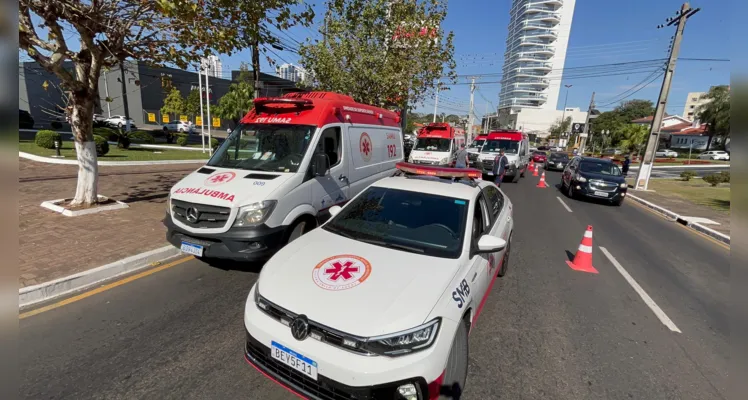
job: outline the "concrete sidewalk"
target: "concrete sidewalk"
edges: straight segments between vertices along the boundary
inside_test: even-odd
[[[72,197],[76,188],[77,166],[48,164],[19,159],[19,223],[20,269],[19,288],[35,285],[78,273],[123,259],[134,255],[166,246],[165,229],[161,222],[166,210],[165,202],[170,188],[181,178],[197,168],[195,165],[166,165],[127,167],[100,167],[99,194],[127,203],[129,208],[114,211],[75,217],[67,217],[40,207],[41,203],[46,200]]]

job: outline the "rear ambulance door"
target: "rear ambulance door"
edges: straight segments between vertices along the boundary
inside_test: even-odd
[[[326,126],[323,129],[314,148],[314,154],[322,153],[327,155],[330,161],[330,171],[324,176],[312,177],[310,181],[313,207],[319,212],[327,210],[334,205],[342,204],[349,199],[349,163],[347,158],[350,158],[345,149],[343,130],[346,126]]]

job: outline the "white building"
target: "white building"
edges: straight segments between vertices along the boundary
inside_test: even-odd
[[[211,55],[206,58],[203,58],[202,61],[203,68],[207,68],[208,72],[208,75],[217,78],[223,78],[222,67],[222,63],[218,56]]]
[[[284,64],[276,67],[276,73],[278,77],[295,82],[299,83],[305,81],[307,77],[307,72],[302,68],[298,66],[291,64]]]
[[[708,103],[710,100],[704,97],[708,94],[705,92],[691,92],[687,94],[685,106],[682,117],[691,121],[695,119],[695,113],[698,108],[702,105]]]
[[[576,0],[513,0],[511,9],[502,76],[502,86],[499,97],[500,122],[504,125],[514,122],[520,124],[512,127],[517,128],[521,125],[520,120],[525,120],[525,124],[533,122],[517,114],[529,112],[535,117],[534,127],[540,131],[546,131],[564,110],[557,110],[561,81]],[[579,122],[574,115],[574,122]]]

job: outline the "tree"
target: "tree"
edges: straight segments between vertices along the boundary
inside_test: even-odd
[[[644,146],[649,135],[649,127],[645,125],[633,124],[628,124],[620,129],[620,138],[618,145],[628,152],[631,153],[641,153],[643,146]]]
[[[710,101],[698,107],[695,113],[698,119],[707,124],[707,128],[708,140],[706,150],[710,148],[714,136],[728,137],[730,133],[730,90],[729,86],[723,85],[711,87],[707,94],[702,97]]]
[[[79,168],[76,192],[71,205],[90,205],[97,202],[98,165],[92,129],[94,106],[99,96],[98,84],[102,68],[110,68],[123,62],[129,58],[155,65],[170,65],[182,68],[196,64],[202,58],[211,54],[229,54],[254,44],[278,43],[277,35],[268,30],[267,25],[281,29],[297,23],[309,26],[314,16],[310,6],[299,8],[297,0],[235,0],[231,1],[177,0],[144,1],[136,0],[19,0],[19,49],[45,69],[59,78],[64,89],[69,92],[70,121],[74,137]]]
[[[560,137],[561,135],[569,132],[572,121],[572,117],[570,116],[563,120],[559,117],[552,125],[549,130],[549,133],[555,137]]]
[[[253,77],[246,64],[242,63],[240,67],[240,72],[236,82],[231,84],[227,93],[219,99],[217,106],[212,111],[214,116],[225,119],[230,119],[236,125],[247,112],[253,107],[254,91],[254,86],[252,82]]]
[[[619,115],[625,122],[627,124],[634,120],[654,115],[655,110],[653,102],[648,100],[635,99],[623,102],[614,108],[613,112]]]
[[[200,90],[191,90],[184,102],[184,110],[187,114],[194,115],[198,115],[200,112]]]
[[[446,7],[440,0],[403,0],[396,2],[389,0],[327,0],[328,9],[325,39],[314,43],[309,40],[299,47],[302,67],[313,72],[312,85],[320,90],[340,92],[348,94],[358,101],[379,106],[404,108],[408,104],[419,104],[433,95],[438,84],[441,90],[447,90],[446,83],[456,81],[453,39],[453,32],[446,33],[440,28],[446,15]]]
[[[171,115],[172,114],[176,115],[176,118],[179,118],[179,115],[185,113],[185,101],[178,89],[172,88],[168,95],[164,100],[164,104],[160,110],[161,114]]]

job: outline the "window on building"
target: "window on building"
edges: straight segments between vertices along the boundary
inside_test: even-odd
[[[695,105],[691,105],[690,108],[690,109],[694,109],[695,107]]]
[[[692,97],[691,100],[695,102],[696,101],[698,101],[698,98],[696,97]]]

